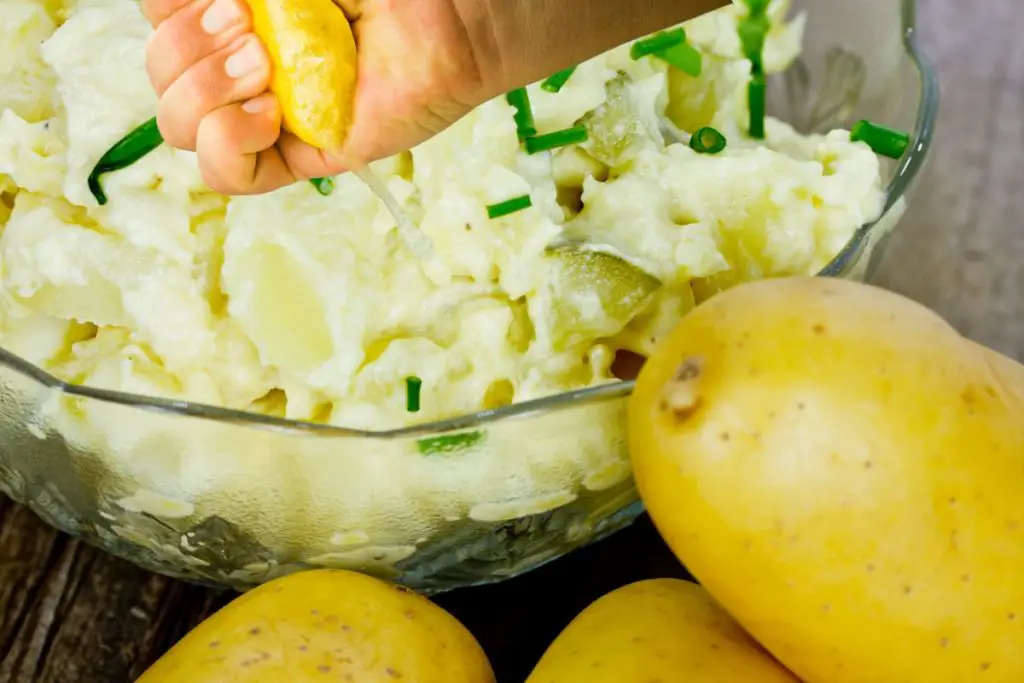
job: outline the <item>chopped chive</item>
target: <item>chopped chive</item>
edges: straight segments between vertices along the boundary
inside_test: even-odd
[[[544,90],[551,93],[558,93],[574,73],[577,67],[574,66],[556,73],[542,82],[541,87]]]
[[[765,14],[770,4],[771,0],[744,0],[744,4],[748,7],[749,14],[752,16]]]
[[[667,49],[653,53],[654,57],[660,59],[665,62],[691,76],[696,77],[700,76],[702,69],[702,57],[700,52],[688,43],[681,43]]]
[[[724,150],[727,145],[727,141],[724,135],[714,128],[710,127],[702,127],[694,133],[691,137],[689,145],[691,149],[698,153],[705,154],[717,154]]]
[[[419,440],[417,444],[420,454],[427,455],[447,454],[474,446],[484,439],[485,433],[478,431],[471,431],[444,435]]]
[[[418,377],[414,376],[406,377],[407,403],[407,411],[411,413],[419,412],[420,408],[420,400],[422,384],[422,380]]]
[[[766,89],[766,82],[763,75],[754,75],[748,85],[749,128],[748,135],[754,139],[764,139],[765,133]]]
[[[87,178],[87,182],[90,192],[101,206],[106,204],[108,200],[99,181],[102,175],[125,168],[139,161],[162,144],[164,140],[154,117],[145,122],[130,132],[109,149],[99,160]]]
[[[865,120],[860,120],[851,129],[850,139],[855,142],[859,141],[864,142],[877,154],[895,159],[901,158],[910,144],[910,136],[906,133],[888,128]]]
[[[532,200],[530,194],[519,196],[487,207],[488,215],[490,219],[497,219],[517,212],[523,210],[532,206]]]
[[[323,196],[328,196],[335,190],[335,183],[333,178],[329,177],[325,177],[321,178],[313,178],[308,181],[313,185],[317,192]]]
[[[575,144],[580,144],[587,141],[588,135],[586,127],[581,125],[540,136],[528,137],[525,141],[526,150],[529,154],[533,154]]]
[[[519,88],[506,94],[506,101],[515,108],[515,113],[514,117],[519,138],[523,140],[536,135],[536,129],[528,93],[525,88]]]
[[[767,16],[761,15],[752,15],[740,20],[737,25],[737,29],[744,56],[751,62],[752,74],[757,75],[763,73],[763,52],[765,43],[770,26]]]
[[[686,38],[685,32],[681,27],[667,31],[660,32],[646,38],[637,41],[631,46],[630,55],[633,60],[638,60],[642,58],[668,49],[681,44],[685,42]]]

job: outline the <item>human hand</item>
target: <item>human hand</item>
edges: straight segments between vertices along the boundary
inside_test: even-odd
[[[590,57],[623,42],[725,4],[727,0],[482,0],[335,0],[351,19],[358,47],[357,82],[352,125],[340,160],[312,147],[281,128],[281,106],[268,89],[272,69],[266,49],[253,32],[251,12],[245,0],[142,0],[143,12],[155,29],[147,47],[146,69],[160,99],[157,120],[165,140],[174,147],[196,151],[203,176],[210,188],[228,194],[264,193],[303,179],[336,175],[347,168],[389,156],[412,147],[444,129],[474,107],[508,89],[518,87]]]
[[[272,73],[268,53],[253,31],[251,14],[245,0],[143,0],[144,13],[155,29],[147,47],[147,72],[160,99],[157,118],[164,139],[174,147],[196,151],[203,176],[212,189],[231,194],[262,193],[302,179],[335,175],[345,170],[342,163],[281,129],[281,108],[275,96],[267,91]],[[479,73],[453,5],[449,0],[418,0],[410,2],[338,0],[352,21],[359,49],[356,100],[344,158],[357,163],[379,159],[411,147],[452,123],[481,101]]]

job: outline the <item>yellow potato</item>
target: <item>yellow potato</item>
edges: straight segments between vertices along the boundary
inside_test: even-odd
[[[641,581],[619,589],[597,600],[579,615],[552,644],[528,679],[527,683],[756,683],[798,683],[797,679],[750,638],[718,604],[697,584],[672,579]]]
[[[806,683],[1018,683],[1024,680],[1024,366],[964,339],[937,315],[908,299],[865,285],[831,279],[801,278],[745,284],[710,299],[685,318],[641,372],[630,408],[630,444],[637,484],[656,525],[677,556],[748,632]]]
[[[422,596],[367,576],[339,570],[318,570],[292,575],[261,586],[235,600],[192,631],[139,679],[138,683],[296,683],[338,681],[365,683],[493,683],[494,677],[486,657],[471,634],[451,616]]]
[[[270,90],[279,98],[285,127],[301,140],[317,148],[333,152],[341,149],[352,120],[356,81],[356,45],[351,27],[340,7],[331,0],[248,0],[253,16],[254,32],[264,43],[270,55],[273,68]]]

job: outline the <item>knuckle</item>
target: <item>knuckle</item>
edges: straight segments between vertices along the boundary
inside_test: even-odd
[[[161,99],[158,106],[157,123],[164,141],[169,145],[175,148],[190,151],[195,150],[195,124],[182,117],[173,104],[168,102],[166,97]]]

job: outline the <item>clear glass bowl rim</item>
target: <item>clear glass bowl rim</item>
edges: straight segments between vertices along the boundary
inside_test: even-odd
[[[629,396],[636,381],[619,381],[556,394],[499,408],[392,430],[370,431],[275,417],[198,403],[171,400],[91,387],[65,382],[0,347],[0,364],[51,391],[69,396],[224,423],[233,423],[246,428],[258,428],[309,436],[385,439],[425,436],[473,428],[506,419],[569,409],[579,406]],[[919,76],[921,93],[916,114],[914,136],[908,151],[901,160],[894,176],[886,188],[886,200],[883,214],[875,221],[861,226],[844,247],[818,275],[833,276],[840,274],[850,262],[858,257],[874,227],[903,196],[921,169],[932,141],[939,99],[939,87],[934,69],[917,44],[915,29],[916,0],[902,0],[903,46]]]

